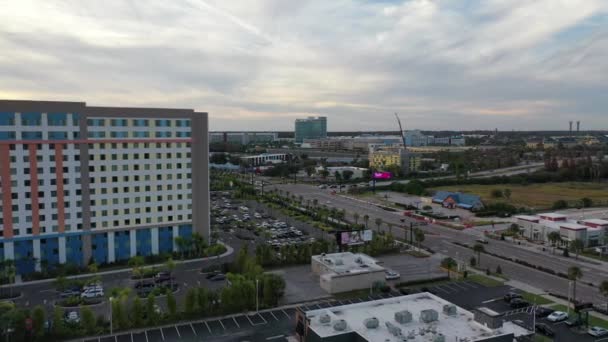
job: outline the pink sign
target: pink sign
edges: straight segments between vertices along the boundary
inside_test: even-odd
[[[375,179],[391,179],[392,175],[390,172],[384,172],[378,171],[380,172],[374,172],[373,177]]]

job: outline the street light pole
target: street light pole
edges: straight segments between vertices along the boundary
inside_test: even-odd
[[[110,309],[110,333],[112,336],[113,332],[113,297],[109,297]]]
[[[259,312],[259,281],[260,280],[256,279],[256,313]]]

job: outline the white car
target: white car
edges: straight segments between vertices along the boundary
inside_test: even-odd
[[[608,335],[608,330],[604,328],[597,326],[595,326],[588,329],[588,334],[595,337],[602,337]]]
[[[551,322],[559,322],[568,319],[568,315],[566,312],[556,311],[547,316],[547,320]]]
[[[385,279],[388,280],[393,280],[400,279],[400,275],[399,273],[392,270],[385,270]]]
[[[95,288],[91,288],[86,290],[81,294],[81,298],[95,298],[102,297],[104,296],[104,292],[103,289]]]
[[[78,323],[80,322],[80,318],[78,312],[74,311],[71,311],[66,315],[65,320],[66,322],[73,323]]]

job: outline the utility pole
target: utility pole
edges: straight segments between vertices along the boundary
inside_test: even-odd
[[[260,280],[256,279],[256,313],[260,312],[259,311],[259,281]]]

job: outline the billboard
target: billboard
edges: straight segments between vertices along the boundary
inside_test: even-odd
[[[357,231],[347,231],[339,232],[337,238],[339,245],[359,245],[371,241],[373,237],[373,233],[372,230],[361,230]]]
[[[373,173],[373,178],[376,179],[390,179],[392,178],[392,174],[389,172],[379,171],[377,171]]]

